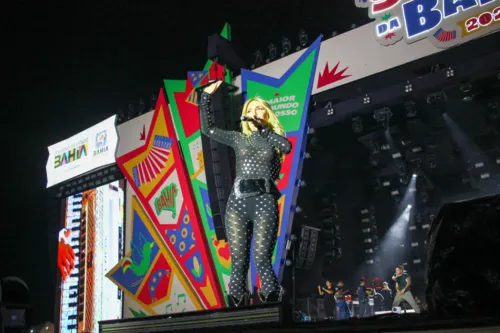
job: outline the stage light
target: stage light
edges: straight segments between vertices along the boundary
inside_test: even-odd
[[[465,84],[461,84],[459,88],[461,93],[462,99],[462,101],[466,102],[470,102],[471,101],[474,99],[474,94],[472,90],[472,85],[469,83],[463,83]]]
[[[420,194],[420,196],[422,203],[427,203],[429,199],[428,193],[425,191],[421,191]]]
[[[266,59],[266,63],[270,63],[268,62],[273,61],[277,58],[277,48],[274,43],[270,43],[268,46],[269,57],[270,58]]]
[[[291,44],[290,40],[286,37],[282,37],[281,44],[282,42],[282,50],[281,57],[283,57],[289,54],[291,50]]]
[[[413,88],[413,87],[410,81],[407,81],[405,85],[405,92],[407,93],[412,92]]]
[[[316,133],[315,129],[310,127],[308,130],[308,134],[310,135],[314,135]]]
[[[299,46],[297,46],[297,51],[301,49],[302,48],[306,47],[308,43],[308,35],[303,28],[299,32],[298,36],[299,42]]]
[[[487,106],[489,110],[488,114],[488,118],[497,120],[496,119],[500,118],[500,103],[497,101],[492,101],[494,102],[489,102]]]
[[[365,94],[364,98],[363,96],[363,104],[369,104],[371,103],[371,99],[369,95],[368,94]]]
[[[427,158],[427,163],[429,168],[436,168],[437,166],[436,156],[432,154],[433,155],[428,155]]]
[[[331,37],[334,37],[338,35],[338,32],[335,30],[334,30],[331,35]]]
[[[385,108],[378,109],[374,111],[374,113],[373,117],[377,122],[380,126],[381,124],[384,129],[388,129],[390,124],[390,118],[392,117],[392,113],[390,109],[387,107],[383,107]]]
[[[437,91],[439,92],[432,93],[428,95],[426,99],[427,103],[431,105],[434,110],[441,113],[445,113],[446,111],[446,107],[447,95],[442,91]]]
[[[134,118],[135,113],[134,106],[132,104],[128,104],[127,113],[127,119],[129,120],[133,118]]]
[[[354,28],[355,30],[357,26],[354,22],[353,25],[352,23],[350,27],[353,31]]]
[[[412,176],[412,177],[416,178],[417,176],[418,175],[414,173]]]
[[[137,111],[139,112],[137,112],[139,116],[143,114],[146,110],[145,103],[143,99],[141,97],[138,102],[138,106]]]
[[[125,121],[125,114],[123,110],[121,109],[119,109],[117,115],[117,123],[119,124]]]
[[[262,53],[260,50],[257,50],[253,53],[254,57],[254,62],[251,67],[251,69],[254,69],[262,65],[264,60]]]
[[[362,118],[359,116],[357,116],[352,118],[352,128],[354,133],[359,133],[363,131],[363,127]]]
[[[412,205],[410,204],[406,207],[409,209],[413,208],[412,207]]]
[[[301,180],[299,182],[299,186],[302,187],[306,187],[307,185],[307,183],[305,181]]]
[[[414,101],[406,101],[404,104],[405,109],[405,113],[408,118],[412,118],[416,116],[417,115],[416,104]]]
[[[330,100],[325,106],[324,108],[327,110],[327,115],[330,116],[335,115],[335,110],[333,106],[333,104]]]
[[[156,107],[157,95],[155,94],[151,94],[150,101],[149,109],[152,110],[154,110]]]
[[[311,159],[312,157],[312,155],[308,152],[306,152],[304,156],[305,159]]]
[[[296,214],[297,213],[301,213],[302,212],[302,208],[299,206],[298,205],[295,209]]]
[[[403,176],[406,175],[406,167],[403,161],[398,161],[394,164],[396,164],[397,171],[399,176]]]
[[[285,265],[288,267],[292,265],[292,261],[288,259],[287,261],[286,259]]]
[[[446,73],[446,77],[449,78],[453,77],[455,73],[453,68],[451,66],[447,68]]]

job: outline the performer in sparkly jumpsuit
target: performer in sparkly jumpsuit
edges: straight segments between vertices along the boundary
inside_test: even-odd
[[[279,301],[283,292],[278,282],[272,266],[272,257],[275,245],[279,220],[278,201],[280,194],[274,182],[278,178],[284,154],[289,154],[292,148],[290,141],[284,137],[284,132],[277,118],[271,108],[264,100],[257,98],[249,99],[244,105],[242,115],[247,121],[242,121],[242,132],[224,130],[216,127],[212,124],[211,95],[222,83],[219,81],[205,88],[199,104],[201,129],[202,133],[211,139],[234,148],[236,157],[236,178],[228,200],[225,216],[225,227],[231,254],[232,268],[228,294],[235,306],[242,304],[249,295],[246,284],[250,258],[250,248],[253,235],[253,255],[256,268],[260,278],[261,288],[258,293],[262,302]]]

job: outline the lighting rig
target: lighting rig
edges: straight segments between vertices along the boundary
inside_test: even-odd
[[[274,43],[270,43],[268,46],[268,58],[266,59],[266,63],[268,63],[273,61],[277,59],[277,55],[278,53],[276,45]]]
[[[342,122],[347,118],[351,119],[353,114],[365,114],[371,112],[367,107],[371,103],[384,104],[388,104],[392,103],[399,98],[404,98],[408,93],[417,94],[421,94],[430,90],[438,90],[445,86],[451,87],[467,80],[471,75],[478,79],[490,77],[493,71],[495,76],[500,75],[498,69],[497,60],[500,53],[496,53],[476,58],[453,67],[448,67],[439,65],[433,67],[433,72],[428,73],[421,76],[417,80],[413,82],[406,78],[402,81],[389,86],[381,86],[368,92],[364,92],[359,95],[349,99],[343,99],[333,105],[336,111],[334,118],[328,114],[326,109],[322,107],[316,107],[312,113],[310,122],[312,126],[320,127]],[[435,109],[443,113],[445,112],[442,100],[446,99],[446,95],[440,91],[429,95],[427,101]],[[338,98],[339,94],[343,91],[341,86],[341,88],[323,92],[317,95],[323,100],[334,100]],[[433,104],[437,104],[436,108]]]
[[[281,57],[285,57],[286,56],[290,53],[292,48],[290,40],[286,37],[282,37],[281,42],[282,46],[282,50]]]
[[[443,91],[439,91],[430,94],[427,96],[426,101],[429,105],[430,104],[434,111],[438,112],[442,114],[446,113],[446,102],[448,98],[447,97],[446,93]]]
[[[138,100],[136,103],[129,103],[127,106],[127,112],[125,112],[120,108],[117,113],[117,120],[116,124],[118,125],[125,122],[135,118],[149,111],[154,110],[156,106],[157,96],[156,94],[152,94],[150,98],[149,109],[147,109],[144,99],[140,98]]]
[[[56,198],[61,198],[70,196],[91,189],[98,187],[103,184],[109,183],[124,177],[121,171],[116,164],[112,164],[114,165],[107,166],[92,172],[75,180],[69,180],[63,183],[58,186],[54,186],[49,189],[53,194]]]
[[[363,122],[361,117],[360,116],[356,116],[352,118],[352,129],[354,133],[361,133],[363,130]]]
[[[252,65],[251,64],[251,69],[254,69],[261,66],[264,62],[264,58],[262,53],[260,50],[256,50],[253,55],[254,57],[254,61]]]
[[[304,29],[299,30],[298,39],[299,44],[296,49],[298,51],[301,49],[306,47],[308,43],[309,39],[308,40],[308,35]]]
[[[374,111],[373,117],[379,125],[381,125],[384,129],[388,129],[390,125],[390,120],[393,114],[390,109],[391,108],[385,107],[384,107]]]
[[[406,117],[410,118],[414,118],[417,114],[416,103],[412,100],[408,100],[404,102],[404,105]]]

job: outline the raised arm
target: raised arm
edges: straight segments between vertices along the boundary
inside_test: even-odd
[[[334,294],[334,291],[324,288],[322,288],[324,292],[325,292],[331,295],[332,294]]]
[[[230,146],[234,147],[239,140],[242,135],[238,132],[221,129],[215,126],[212,121],[211,98],[211,94],[204,91],[201,96],[199,104],[200,118],[200,122],[201,132],[208,137],[220,143]]]
[[[277,149],[283,154],[288,154],[290,153],[292,149],[292,145],[290,141],[286,138],[282,136],[267,128],[265,128],[261,130],[262,135],[267,138],[268,142],[272,145]]]

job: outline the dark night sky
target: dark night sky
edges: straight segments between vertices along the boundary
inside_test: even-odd
[[[164,0],[160,5],[119,1],[105,1],[100,3],[67,1],[62,4],[48,6],[42,1],[34,2],[17,0],[10,3],[1,14],[2,29],[5,33],[2,54],[4,69],[2,73],[3,110],[1,124],[7,153],[4,159],[4,178],[3,221],[0,234],[2,257],[0,276],[14,275],[23,278],[30,286],[35,307],[35,321],[52,320],[54,312],[56,226],[48,219],[45,168],[48,146],[77,133],[110,116],[141,97],[148,101],[150,94],[158,91],[164,78],[185,79],[187,70],[199,70],[205,65],[207,36],[221,30],[225,22],[231,23],[234,49],[250,63],[252,52],[258,48],[267,53],[267,43],[274,42],[279,48],[281,36],[288,36],[296,46],[298,29],[305,28],[311,40],[321,32],[328,38],[333,30],[347,31],[353,22],[364,23],[368,22],[366,10],[356,8],[353,1],[286,1],[220,2],[213,2],[196,5],[197,1],[180,1],[178,6]]]

